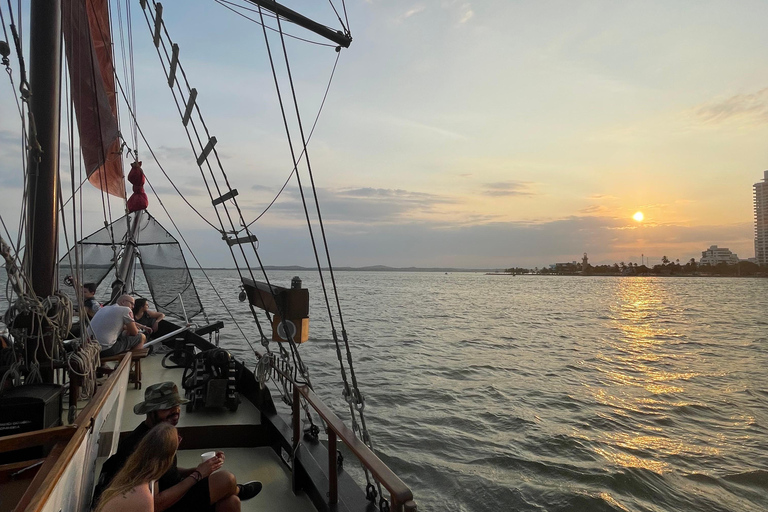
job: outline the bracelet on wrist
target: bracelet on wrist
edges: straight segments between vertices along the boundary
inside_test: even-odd
[[[202,475],[198,470],[194,470],[189,476],[193,478],[196,482],[198,482],[202,480]]]

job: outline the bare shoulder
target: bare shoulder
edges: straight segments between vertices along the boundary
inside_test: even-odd
[[[117,496],[111,500],[107,509],[111,512],[142,512],[154,510],[154,501],[147,484],[142,484],[121,495]]]

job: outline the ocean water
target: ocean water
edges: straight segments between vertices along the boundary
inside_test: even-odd
[[[527,276],[492,276],[476,273],[339,272],[335,275],[359,384],[366,398],[366,420],[379,456],[412,488],[420,510],[484,511],[767,511],[768,502],[768,279]],[[347,417],[335,349],[317,273],[298,272],[311,296],[310,341],[300,347],[317,393],[343,418]],[[207,271],[227,307],[223,306],[199,271],[195,278],[210,318],[226,322],[220,343],[252,366],[256,361],[248,341],[258,347],[258,332],[245,304],[238,301],[238,275],[232,270]],[[269,272],[272,283],[287,286],[295,272]]]
[[[358,379],[366,399],[366,419],[379,455],[413,490],[420,510],[485,511],[768,511],[768,279],[526,276],[491,276],[473,273],[337,272],[336,278]],[[345,418],[336,353],[316,273],[299,273],[311,294],[310,339],[301,349],[317,392]],[[225,292],[224,301],[243,318],[248,315],[237,299],[237,275],[230,271],[210,271],[209,275]],[[239,332],[231,327],[221,341],[246,361],[254,361]],[[295,272],[274,272],[269,279],[286,287]],[[258,340],[252,321],[242,323],[243,331]],[[207,309],[215,316],[227,312],[212,300]]]

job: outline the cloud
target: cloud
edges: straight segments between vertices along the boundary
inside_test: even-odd
[[[193,157],[190,147],[177,147],[161,146],[153,150],[162,164],[165,159],[187,161],[192,159]]]
[[[423,5],[417,5],[407,11],[398,18],[401,21],[424,11],[427,8]]]
[[[665,255],[685,262],[692,257],[698,258],[703,250],[713,244],[728,247],[743,258],[751,256],[751,223],[717,226],[635,226],[625,220],[604,216],[573,216],[567,218],[526,222],[494,222],[471,225],[450,225],[440,222],[406,221],[383,223],[338,224],[326,227],[335,264],[341,266],[359,266],[379,264],[394,266],[416,266],[425,267],[442,266],[470,268],[507,268],[511,266],[539,267],[560,261],[579,260],[585,251],[593,264],[610,263],[621,261],[640,261],[641,253],[653,260]],[[276,228],[267,227],[258,231],[265,263],[270,265],[270,260],[286,264],[310,265],[311,261],[303,259],[298,249],[306,238],[305,227]]]
[[[431,212],[439,205],[451,204],[456,201],[449,197],[425,193],[414,192],[398,189],[358,188],[341,190],[318,189],[318,197],[323,218],[329,221],[350,224],[360,224],[400,222],[410,217]],[[299,192],[295,189],[287,189],[272,209],[287,217],[294,219],[304,219],[304,213]],[[308,205],[314,212],[314,204]]]
[[[706,124],[719,124],[732,121],[743,121],[752,124],[765,124],[768,120],[768,87],[753,93],[736,95],[721,101],[711,102],[693,109],[694,116],[700,121]]]
[[[602,213],[602,214],[606,213],[611,210],[603,205],[593,205],[579,210],[579,213],[586,214],[593,214]]]
[[[461,24],[463,24],[469,21],[474,15],[474,13],[471,7],[471,4],[463,4],[462,9],[463,13],[459,22]]]
[[[425,132],[439,135],[443,138],[446,138],[454,140],[466,140],[469,138],[462,134],[436,126],[400,117],[397,118],[389,116],[384,116],[384,119],[388,119],[390,123],[400,127],[410,129],[415,132]]]
[[[511,196],[531,196],[535,195],[531,188],[532,184],[528,182],[512,181],[507,181],[505,182],[501,182],[489,183],[484,185],[485,190],[482,193],[483,195],[496,197]]]

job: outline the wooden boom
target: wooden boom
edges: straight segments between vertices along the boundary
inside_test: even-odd
[[[249,2],[265,8],[274,13],[298,25],[338,44],[343,47],[347,48],[351,45],[352,38],[348,35],[316,22],[280,4],[273,0],[246,0]]]

